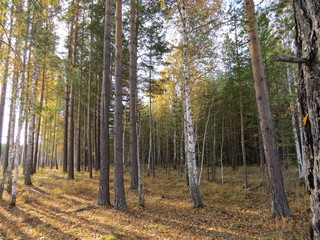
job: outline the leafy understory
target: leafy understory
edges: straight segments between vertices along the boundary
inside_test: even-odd
[[[187,188],[185,184],[185,177],[173,169],[158,168],[156,172],[158,178],[144,177],[146,204],[145,208],[138,207],[137,193],[126,185],[126,195],[129,208],[124,211],[117,211],[111,207],[103,207],[96,205],[96,198],[98,191],[98,173],[94,173],[93,179],[89,179],[87,173],[75,173],[75,180],[70,181],[60,170],[42,170],[33,176],[33,186],[29,187],[23,185],[21,178],[19,182],[17,207],[10,208],[8,202],[10,197],[5,193],[4,200],[0,202],[0,239],[98,239],[102,240],[121,239],[308,239],[308,219],[310,219],[309,200],[305,192],[305,187],[299,184],[296,167],[284,170],[288,199],[293,211],[294,217],[285,219],[275,219],[270,217],[269,208],[269,195],[267,189],[259,188],[255,191],[243,191],[242,171],[233,172],[230,168],[225,171],[225,185],[202,180],[202,193],[204,198],[205,208],[193,209]],[[249,167],[249,183],[259,182],[258,167]],[[125,182],[128,183],[129,169],[125,171]],[[114,197],[112,188],[111,199]],[[113,182],[111,178],[111,187]]]

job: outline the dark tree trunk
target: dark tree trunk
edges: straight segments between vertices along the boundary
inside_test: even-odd
[[[312,216],[312,239],[320,239],[320,147],[319,143],[320,137],[319,119],[320,113],[320,103],[319,99],[320,81],[320,30],[319,26],[320,18],[320,4],[319,0],[310,0],[306,1],[298,0],[294,0],[294,6],[296,25],[296,30],[297,34],[296,39],[297,43],[298,57],[307,59],[306,64],[299,64],[299,73],[300,73],[298,93],[302,116],[300,116],[303,121],[303,146],[304,155],[303,157],[306,161],[307,168],[306,175],[307,190],[310,195]]]
[[[138,155],[137,148],[138,150],[137,127],[137,39],[136,18],[136,14],[137,4],[136,0],[131,0],[130,26],[130,68],[130,120],[131,128],[130,126],[131,158],[131,184],[130,189],[138,189]]]
[[[123,169],[123,126],[122,117],[123,113],[122,104],[122,0],[117,0],[116,3],[116,66],[115,71],[116,75],[115,80],[115,108],[114,131],[114,175],[115,173],[114,182],[115,197],[114,208],[117,210],[125,209],[127,206],[125,196],[124,186]]]
[[[75,91],[75,81],[73,77],[72,76],[70,87],[70,101],[69,118],[68,149],[68,179],[74,179],[74,134],[75,130],[74,125],[74,119]],[[72,69],[74,70],[74,74],[76,73],[77,61],[77,54],[78,34],[78,30],[79,26],[78,22],[79,14],[79,0],[76,1],[75,18],[75,25],[74,23],[75,28],[73,41],[72,52]]]
[[[104,39],[103,62],[103,76],[101,92],[100,107],[101,117],[100,124],[100,159],[101,163],[99,184],[98,205],[110,205],[109,177],[110,173],[110,159],[109,120],[109,110],[111,91],[111,83],[110,68],[111,64],[110,60],[111,50],[111,28],[112,4],[112,0],[106,0],[105,20],[104,31]]]
[[[88,93],[87,111],[87,137],[87,141],[88,161],[88,167],[89,177],[91,178],[93,177],[92,174],[93,165],[92,160],[92,152],[91,125],[91,92],[92,72],[92,47],[90,47],[90,65],[89,69],[88,86]],[[93,40],[92,37],[92,30],[90,33],[90,38],[91,44]]]
[[[255,16],[254,4],[253,0],[244,0],[244,4],[247,18],[247,27],[250,43],[250,50],[251,60],[254,78],[254,84],[259,115],[261,130],[269,176],[271,199],[271,212],[273,216],[287,217],[292,216],[288,203],[284,188],[283,178],[281,170],[281,166],[279,160],[279,154],[276,142],[276,135],[271,111],[270,104],[266,82],[266,77],[264,71],[258,34],[258,28]]]
[[[40,132],[41,128],[41,118],[44,98],[45,86],[45,78],[46,68],[44,67],[42,75],[41,88],[40,97],[40,101],[39,114],[38,118],[36,122],[36,129],[34,145],[34,154],[33,169],[33,173],[36,173],[38,160],[39,141]]]

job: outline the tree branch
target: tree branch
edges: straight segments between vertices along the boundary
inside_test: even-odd
[[[273,59],[271,60],[283,62],[294,63],[306,63],[309,61],[305,58],[289,57],[285,57],[275,56],[271,58]]]

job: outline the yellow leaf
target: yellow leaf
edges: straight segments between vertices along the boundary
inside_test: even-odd
[[[306,126],[309,116],[307,113],[303,119],[303,125]]]

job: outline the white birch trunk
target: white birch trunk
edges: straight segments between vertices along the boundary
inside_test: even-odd
[[[306,165],[304,160],[302,154],[301,144],[298,135],[298,131],[296,125],[296,114],[295,110],[296,110],[295,106],[296,104],[298,108],[299,103],[298,102],[298,98],[296,98],[291,107],[291,116],[293,135],[294,133],[295,146],[297,155],[297,159],[299,174],[299,179],[302,181],[306,180],[305,179],[306,169]],[[287,66],[287,70],[286,75],[287,73],[288,86],[288,90],[289,94],[293,93],[292,87],[294,83],[294,78],[293,73],[289,67],[290,66]],[[299,126],[300,125],[302,125],[300,120]]]
[[[183,53],[184,75],[184,93],[185,97],[184,102],[185,107],[184,110],[184,119],[185,131],[184,131],[186,147],[185,146],[186,152],[186,160],[188,172],[189,189],[193,201],[193,205],[195,208],[202,207],[203,203],[201,197],[199,183],[198,179],[196,162],[195,145],[194,131],[193,127],[192,112],[191,104],[190,81],[189,71],[188,52],[187,22],[186,15],[185,3],[186,2],[182,1],[182,10],[181,14],[183,27]]]

